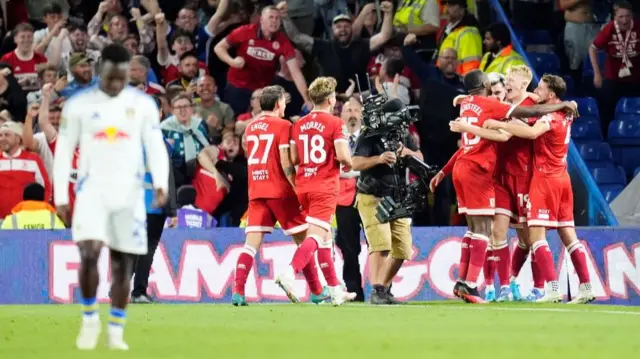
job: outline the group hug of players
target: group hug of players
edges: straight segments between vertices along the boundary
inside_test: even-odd
[[[456,97],[453,105],[461,105],[460,118],[450,123],[450,130],[462,134],[460,148],[430,184],[432,192],[445,176],[451,174],[458,199],[458,211],[466,216],[468,229],[462,241],[458,280],[454,287],[453,294],[469,303],[485,303],[489,301],[521,300],[544,303],[556,303],[562,301],[553,261],[546,239],[546,229],[556,229],[570,256],[579,278],[579,293],[568,303],[585,304],[594,300],[587,266],[585,249],[577,237],[574,226],[572,189],[567,167],[567,156],[571,135],[571,125],[577,113],[575,102],[563,102],[559,99],[566,93],[566,84],[561,77],[550,75],[543,76],[533,94],[525,92],[532,80],[532,72],[527,66],[515,66],[510,68],[505,79],[497,74],[486,75],[479,71],[472,71],[464,77],[464,85],[470,95]],[[530,293],[523,295],[515,280],[530,252],[534,287]],[[510,223],[517,230],[518,244],[510,256],[507,234]],[[487,287],[484,300],[477,290],[478,276],[483,269]],[[496,270],[500,281],[500,293],[496,296],[493,279]]]
[[[483,303],[490,301],[524,300],[550,303],[562,301],[553,261],[546,239],[546,228],[557,229],[570,255],[580,281],[579,294],[569,303],[589,303],[595,299],[592,293],[584,248],[574,230],[572,190],[566,162],[572,121],[577,112],[575,102],[561,102],[567,87],[563,79],[552,75],[544,75],[533,94],[525,91],[532,80],[532,72],[527,66],[513,66],[505,78],[492,74],[492,80],[480,71],[472,71],[463,78],[468,95],[456,97],[454,105],[461,105],[460,118],[450,123],[451,131],[462,134],[460,148],[430,183],[432,192],[445,176],[452,174],[460,213],[466,215],[468,229],[462,241],[458,280],[453,291],[454,295],[470,303]],[[309,86],[309,95],[314,104],[313,111],[293,124],[283,119],[286,103],[285,92],[279,85],[265,88],[260,99],[263,113],[248,126],[245,135],[248,150],[249,198],[245,246],[237,260],[232,304],[246,306],[245,285],[265,233],[271,233],[277,221],[287,235],[291,235],[298,246],[289,268],[275,278],[292,303],[300,301],[293,291],[294,275],[302,272],[310,290],[312,303],[329,302],[340,305],[355,298],[355,293],[346,292],[337,277],[332,257],[331,220],[337,204],[340,169],[351,170],[351,156],[346,137],[346,128],[340,119],[332,115],[336,83],[333,78],[320,77]],[[515,280],[530,253],[535,287],[524,296]],[[507,235],[510,224],[517,229],[519,242],[512,255],[509,250]],[[487,286],[484,299],[477,290],[478,277],[483,269]],[[328,286],[324,288],[319,280],[315,255]],[[496,270],[500,281],[500,293],[496,295],[493,279]]]

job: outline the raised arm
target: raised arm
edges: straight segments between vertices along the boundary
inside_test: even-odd
[[[375,3],[367,3],[362,9],[354,21],[352,25],[352,37],[354,38],[359,37],[361,33],[364,26],[364,22],[366,15],[374,11],[375,9]]]
[[[299,31],[288,16],[287,13],[287,3],[284,1],[278,3],[277,8],[280,10],[282,19],[282,24],[287,35],[296,47],[307,53],[311,53],[313,48],[314,42],[314,38],[308,35],[299,32]]]
[[[218,29],[228,10],[229,6],[229,0],[219,0],[216,9],[215,13],[213,14],[205,27],[206,32],[212,37],[219,32]]]
[[[295,57],[293,57],[287,61],[287,65],[291,74],[292,79],[305,103],[306,104],[310,104],[311,102],[309,98],[307,88],[307,84],[303,74],[302,74],[299,63]]]
[[[29,105],[25,119],[23,130],[22,139],[24,147],[29,150],[34,152],[38,152],[38,143],[34,140],[33,125],[34,117],[38,116],[39,109],[39,105],[36,103],[32,103],[34,104]]]
[[[383,1],[380,5],[380,10],[384,13],[383,20],[380,32],[372,37],[369,42],[370,50],[374,51],[378,49],[392,37],[393,29],[393,4],[388,1]]]
[[[51,42],[51,54],[47,62],[59,68],[62,68],[61,64],[62,46],[63,42],[69,36],[69,31],[64,27],[60,32],[57,38]]]
[[[49,118],[49,111],[51,99],[53,92],[53,86],[50,84],[44,84],[42,91],[42,103],[40,107],[38,118],[38,122],[40,129],[45,135],[47,142],[50,143],[56,140],[58,133],[54,126],[50,123]]]
[[[47,35],[43,38],[43,40],[34,47],[34,52],[41,54],[44,54],[53,39],[60,30],[65,27],[66,22],[65,18],[56,24],[51,31],[49,31]]]
[[[72,165],[72,160],[74,151],[80,140],[81,128],[80,118],[76,116],[77,107],[78,103],[72,100],[66,103],[63,109],[54,158],[53,176],[54,190],[54,200],[56,206],[65,206],[69,204],[69,193],[68,189]]]
[[[415,73],[421,83],[423,84],[430,80],[433,77],[434,69],[433,65],[424,62],[416,52],[412,46],[416,43],[417,39],[415,34],[410,34],[405,37],[404,44],[405,45],[402,49],[402,53],[404,61],[408,68]]]
[[[169,46],[167,41],[166,34],[168,29],[168,25],[165,19],[165,15],[163,13],[155,14],[156,32],[157,54],[157,58],[158,64],[162,66],[166,66],[169,62],[169,55],[170,57]]]

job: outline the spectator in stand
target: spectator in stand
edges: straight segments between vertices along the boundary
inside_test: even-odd
[[[26,91],[34,91],[38,90],[38,83],[36,66],[47,61],[45,56],[34,51],[33,44],[33,39],[34,29],[29,23],[20,23],[13,31],[13,35],[16,46],[15,50],[4,55],[0,60],[9,64],[12,68],[12,72],[20,85]]]
[[[59,82],[60,90],[66,86],[66,78],[62,79],[58,79],[58,74],[57,67],[52,64],[42,64],[37,67],[38,75],[38,82],[40,87],[41,87],[47,84],[54,86]],[[40,103],[43,92],[41,88],[40,90],[31,92],[27,94],[27,104]],[[52,103],[58,99],[57,95],[55,94],[50,98],[50,102]]]
[[[408,33],[415,34],[420,40],[420,44],[423,49],[435,49],[436,35],[440,27],[440,9],[437,0],[425,0],[421,1],[400,1],[394,16],[394,27],[399,31],[403,33]]]
[[[466,0],[448,0],[446,9],[448,18],[448,22],[441,30],[438,43],[439,52],[452,47],[457,53],[459,63],[457,71],[460,76],[464,76],[469,71],[479,68],[482,55],[482,38],[477,26],[478,24],[474,16],[469,13]]]
[[[234,128],[234,115],[233,111],[229,105],[217,99],[216,96],[217,89],[213,77],[206,75],[197,80],[196,92],[199,98],[195,108],[195,113],[201,118],[205,120],[208,128],[209,137],[211,140],[212,144],[216,145],[220,143],[222,139],[222,132],[224,128]]]
[[[69,60],[69,67],[74,78],[68,85],[58,92],[58,95],[67,99],[78,92],[95,85],[98,83],[98,77],[93,75],[93,67],[91,59],[83,53],[74,53]]]
[[[26,95],[18,83],[17,79],[12,75],[12,71],[8,64],[0,62],[0,111],[5,110],[9,112],[12,118],[14,118],[20,121],[25,118],[27,105]]]
[[[457,58],[457,54],[455,50],[451,48],[445,49],[439,52],[438,60],[436,66],[423,62],[418,55],[414,46],[416,44],[417,38],[413,33],[406,36],[402,50],[403,58],[407,67],[416,77],[422,87],[430,81],[434,81],[448,85],[460,93],[465,92],[461,77],[457,74],[457,70],[459,62]]]
[[[339,15],[343,15],[351,17],[347,4],[345,0],[332,0],[330,1],[322,0],[315,1],[316,16],[318,19],[324,26],[325,31],[323,31],[324,37],[325,39],[329,39],[330,33],[325,29],[329,29],[332,27],[333,19]]]
[[[219,42],[214,48],[216,55],[230,66],[224,97],[235,113],[242,113],[246,108],[249,102],[253,91],[271,84],[276,73],[280,57],[284,56],[292,78],[300,94],[306,103],[310,103],[307,92],[307,84],[303,76],[298,62],[295,57],[294,49],[286,35],[280,31],[281,23],[281,18],[279,10],[272,6],[267,6],[262,11],[259,24],[244,25],[235,30],[224,39]],[[236,57],[232,57],[228,54],[231,48],[236,49]]]
[[[182,55],[179,60],[179,74],[177,78],[167,83],[167,87],[177,86],[181,86],[184,91],[195,96],[197,79],[199,76],[199,61],[195,52],[187,52]]]
[[[246,211],[248,206],[248,181],[247,160],[244,154],[247,148],[240,149],[240,137],[235,134],[233,130],[225,130],[223,134],[223,140],[220,148],[223,154],[222,159],[217,161],[216,165],[216,169],[231,180],[229,192],[215,213],[221,226],[227,226],[238,227],[243,215]]]
[[[43,87],[42,103],[34,103],[29,106],[25,120],[25,124],[22,137],[24,148],[38,154],[43,161],[45,167],[48,173],[53,173],[53,158],[61,116],[62,107],[55,105],[50,105],[50,100],[54,95],[53,86],[48,84]],[[36,118],[38,119],[38,125],[40,132],[34,134],[34,126]]]
[[[52,58],[52,53],[53,47],[51,46],[52,42],[57,40],[60,35],[61,30],[66,26],[66,19],[63,18],[63,12],[61,6],[55,3],[51,3],[44,6],[44,16],[43,18],[46,28],[36,31],[34,35],[35,52],[43,54],[48,58]],[[62,39],[62,51],[65,52],[71,51],[71,42],[67,39]]]
[[[145,56],[137,55],[132,57],[130,64],[129,75],[130,73],[130,80],[143,84],[143,91],[150,95],[155,95],[165,93],[165,89],[160,85],[156,83],[150,82],[148,79],[148,73],[151,67],[150,61]]]
[[[262,92],[261,88],[254,91],[253,92],[250,99],[250,104],[249,111],[241,114],[237,117],[236,125],[240,123],[247,123],[253,119],[256,116],[261,113],[260,100],[259,102]]]
[[[315,0],[292,0],[287,1],[289,9],[289,16],[297,29],[302,33],[311,36],[313,35],[316,22],[315,17]]]
[[[383,52],[371,58],[367,68],[370,76],[375,79],[380,74],[383,65],[387,59],[402,59],[403,57],[402,48],[404,40],[404,35],[398,34],[388,41],[383,46]],[[411,70],[410,68],[403,63],[403,67],[401,70],[400,75],[399,84],[407,89],[411,89],[414,97],[418,99],[420,85],[419,80]],[[391,81],[393,81],[393,74],[391,77]]]
[[[196,170],[193,181],[193,186],[196,192],[195,201],[189,203],[208,214],[214,214],[226,196],[229,192],[230,188],[229,180],[215,167],[220,157],[220,149],[215,146],[208,146],[201,151],[198,156]]]
[[[4,230],[29,230],[52,229],[65,229],[65,225],[56,214],[56,209],[45,200],[46,196],[45,188],[41,184],[35,183],[30,183],[24,187],[22,195],[22,201],[15,205],[11,210],[11,214],[3,219],[1,229]]]
[[[601,123],[603,134],[607,133],[609,123],[613,118],[617,101],[623,97],[640,97],[640,49],[638,42],[640,38],[640,22],[633,19],[632,5],[626,1],[620,1],[615,4],[614,13],[614,19],[606,25],[596,37],[589,51],[590,60],[594,71],[593,83],[596,88],[601,89],[602,102]],[[604,81],[598,63],[597,53],[600,50],[605,51],[607,55],[605,63]]]
[[[332,40],[325,40],[312,37],[299,32],[287,15],[287,2],[279,2],[278,7],[283,12],[283,24],[287,33],[297,47],[317,59],[322,71],[322,76],[329,76],[337,79],[337,89],[338,93],[344,93],[350,85],[349,79],[355,79],[355,74],[359,75],[361,88],[367,88],[366,78],[367,66],[372,53],[377,50],[390,39],[393,31],[392,25],[393,5],[387,1],[383,1],[380,6],[381,10],[384,14],[381,32],[368,39],[358,39],[352,32],[352,19],[346,15],[337,16],[333,19],[332,34]]]
[[[0,129],[0,145],[3,151],[0,155],[0,166],[6,170],[0,172],[0,218],[3,218],[10,214],[12,208],[22,200],[22,193],[26,185],[36,182],[45,188],[45,201],[50,202],[52,193],[50,181],[43,162],[37,154],[25,150],[22,145],[22,140],[23,124],[16,122],[5,122]]]
[[[440,20],[440,28],[447,24],[448,19],[447,10],[447,5],[450,0],[437,0],[439,8]],[[478,18],[478,9],[476,5],[477,0],[466,0],[467,12],[472,15],[476,18]],[[501,1],[504,3],[504,0]]]
[[[95,48],[100,50],[107,45],[118,41],[123,42],[129,35],[128,21],[126,17],[117,12],[108,19],[108,25],[107,36],[100,35],[100,31],[102,30],[103,20],[108,12],[114,12],[118,5],[116,1],[111,0],[101,1],[97,12],[88,25],[88,32],[91,43]],[[153,30],[143,21],[135,21],[138,32],[140,38],[139,53],[149,53],[153,51],[155,46],[153,35]],[[138,12],[133,11],[136,15],[140,13]],[[134,16],[134,20],[138,20]]]
[[[488,73],[497,72],[506,76],[507,71],[511,66],[520,65],[527,65],[524,60],[513,48],[511,41],[511,37],[509,29],[505,24],[499,23],[494,23],[486,30],[483,43],[487,51],[484,55],[480,64],[480,68],[483,72]]]
[[[180,30],[173,32],[169,43],[164,35],[169,29],[169,25],[166,21],[163,13],[155,15],[156,29],[156,33],[158,49],[157,58],[158,64],[163,67],[162,75],[165,85],[180,78],[180,71],[179,66],[184,55],[194,51],[194,47],[192,38],[190,34]],[[199,76],[205,75],[208,71],[205,63],[201,61],[196,61]],[[169,52],[169,48],[173,51],[173,55]]]
[[[559,8],[564,11],[564,18],[566,22],[564,30],[564,43],[566,55],[569,61],[569,65],[573,78],[576,83],[581,83],[581,71],[584,60],[588,53],[588,50],[594,39],[600,30],[600,25],[596,23],[594,14],[592,11],[592,6],[591,1],[577,0],[559,0]]]
[[[69,82],[73,81],[73,75],[71,70],[68,66],[71,58],[74,53],[83,53],[96,65],[100,58],[100,51],[88,48],[89,42],[89,37],[86,26],[77,22],[70,22],[69,27],[61,29],[59,36],[52,40],[49,49],[52,55],[48,57],[49,63],[58,67],[59,71],[67,73],[67,78]],[[67,51],[64,44],[66,41],[70,41],[70,47]],[[93,71],[95,74],[95,67]]]
[[[165,138],[173,150],[170,156],[172,160],[173,168],[177,187],[191,183],[191,178],[190,173],[193,173],[192,169],[195,164],[193,163],[200,151],[205,147],[209,145],[208,132],[205,122],[200,118],[194,115],[193,101],[190,95],[184,93],[174,97],[171,101],[173,111],[173,115],[162,122],[160,126]]]
[[[286,65],[286,60],[284,57],[280,57],[280,69],[277,73],[272,84],[281,86],[286,90],[285,97],[286,99],[285,118],[290,118],[300,114],[299,110],[304,105],[304,101],[297,90],[289,69]],[[305,67],[305,59],[298,49],[294,50],[296,59],[301,69]],[[252,96],[252,100],[255,93]]]
[[[378,22],[375,4],[373,3],[369,3],[364,5],[360,11],[356,12],[357,16],[352,25],[352,32],[354,37],[358,38],[367,39],[372,37],[375,35]],[[288,10],[291,12],[291,9]],[[298,28],[296,23],[296,27]]]
[[[209,213],[194,206],[197,200],[198,195],[194,187],[190,185],[186,185],[179,188],[177,192],[178,214],[178,220],[176,228],[187,228],[206,229],[215,228],[217,223],[215,219]]]

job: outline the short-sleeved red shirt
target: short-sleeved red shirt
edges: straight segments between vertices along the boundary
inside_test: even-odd
[[[15,51],[11,52],[6,54],[0,59],[0,61],[8,63],[12,69],[12,73],[21,84],[23,89],[29,91],[35,91],[39,89],[38,79],[36,66],[42,63],[47,63],[46,57],[35,52],[30,60],[23,60],[19,59]]]
[[[280,149],[290,147],[290,138],[291,122],[274,116],[262,115],[257,118],[246,128],[245,135],[247,140],[249,197],[250,200],[260,198],[284,198],[295,195],[293,188],[285,175],[280,162]]]
[[[635,82],[640,82],[640,54],[638,44],[640,33],[640,21],[634,21],[633,26],[630,31],[628,43],[628,54],[632,67],[630,68],[631,76],[620,78],[619,71],[623,68],[622,57],[622,44],[626,38],[627,32],[621,31],[622,40],[618,38],[617,32],[613,20],[603,28],[593,41],[593,45],[597,48],[606,52],[607,56],[605,62],[605,69],[604,78],[611,80]]]
[[[400,84],[404,86],[409,89],[413,89],[415,90],[420,89],[420,82],[416,75],[411,70],[409,67],[405,66],[400,74]],[[382,64],[384,62],[385,58],[384,54],[380,54],[371,58],[367,67],[367,71],[370,76],[375,76],[379,75]]]
[[[534,157],[535,171],[550,177],[561,175],[566,173],[567,169],[567,157],[571,135],[571,125],[574,119],[573,116],[568,115],[563,112],[557,112],[545,115],[538,119],[538,122],[544,122],[549,126],[549,130],[541,136],[534,140]]]
[[[296,179],[296,193],[316,192],[338,194],[339,186],[340,164],[336,158],[335,143],[342,141],[347,142],[346,135],[347,131],[341,119],[327,112],[313,111],[299,120],[292,126],[291,139],[295,144],[299,162]]]
[[[501,102],[495,99],[481,96],[470,96],[463,99],[461,103],[460,118],[469,124],[474,126],[483,127],[484,122],[491,119],[500,120],[509,117],[512,111],[516,106]],[[462,150],[458,158],[474,162],[486,171],[493,173],[496,163],[496,149],[495,142],[464,132],[462,136],[461,146]]]
[[[274,34],[271,39],[265,38],[262,34],[258,24],[251,24],[242,26],[232,31],[226,38],[230,46],[235,48],[237,56],[243,58],[245,62],[244,68],[238,69],[230,67],[228,71],[228,83],[238,88],[254,90],[267,86],[271,84],[277,71],[279,63],[279,59],[282,55],[287,61],[295,57],[294,48],[285,34],[280,31]]]

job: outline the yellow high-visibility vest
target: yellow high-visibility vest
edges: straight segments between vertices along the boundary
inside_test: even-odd
[[[11,230],[15,229],[20,230],[60,229],[64,229],[65,227],[62,221],[58,218],[56,214],[48,210],[43,209],[41,210],[26,210],[7,216],[2,223],[1,230]]]
[[[447,35],[442,42],[439,48],[439,53],[448,48],[454,48],[457,52],[457,58],[460,63],[457,70],[457,73],[462,76],[472,70],[479,68],[482,55],[482,38],[477,28],[469,26],[463,26],[456,29]]]
[[[522,57],[513,49],[512,45],[509,45],[501,50],[491,63],[487,64],[491,54],[489,52],[485,53],[480,64],[480,68],[483,72],[488,73],[494,72],[499,73],[506,75],[508,69],[513,66],[520,65],[526,65],[526,63]]]
[[[415,25],[424,25],[420,15],[427,1],[434,1],[432,0],[404,0],[400,5],[396,11],[393,21],[393,25],[396,27],[405,27],[410,24]]]

